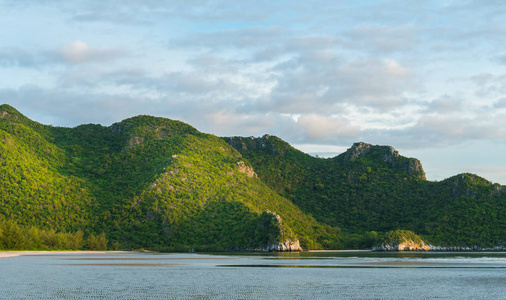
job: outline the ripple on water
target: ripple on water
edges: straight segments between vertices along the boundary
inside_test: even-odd
[[[274,256],[246,256],[214,256],[193,254],[137,255],[125,255],[34,257],[3,258],[0,262],[0,299],[238,299],[326,299],[330,298],[349,299],[404,299],[408,298],[471,299],[503,299],[506,294],[506,255],[489,258],[455,258],[447,257],[443,260],[426,260],[429,256],[406,258],[392,256],[374,257],[341,257],[337,259],[306,257],[302,259],[283,255],[281,261]],[[483,267],[474,268],[465,265]]]

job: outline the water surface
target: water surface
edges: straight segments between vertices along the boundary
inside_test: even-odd
[[[0,299],[249,299],[404,299],[408,298],[425,299],[506,299],[506,252],[488,253],[426,253],[326,252],[306,253],[282,254],[162,254],[146,253],[54,254],[0,258]]]

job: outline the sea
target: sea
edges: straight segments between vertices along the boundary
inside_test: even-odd
[[[130,252],[116,253],[50,253],[0,258],[0,299],[506,299],[506,252],[391,252],[346,251],[342,252],[264,253],[170,253],[166,254]]]

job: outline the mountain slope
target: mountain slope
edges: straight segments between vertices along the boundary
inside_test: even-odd
[[[30,122],[20,114],[11,108],[2,106],[0,110],[0,175],[0,219],[16,219],[20,225],[31,225],[47,229],[69,230],[73,231],[91,224],[94,218],[92,212],[96,203],[90,191],[90,187],[81,179],[61,171],[66,162],[65,152],[43,138],[38,131],[42,132],[46,130],[44,126]]]
[[[366,248],[379,241],[386,232],[399,229],[414,231],[431,244],[465,246],[493,246],[504,243],[506,234],[506,189],[473,174],[460,174],[439,182],[427,181],[421,164],[417,159],[403,157],[391,147],[357,143],[341,155],[328,159],[316,158],[300,152],[279,138],[267,135],[260,138],[229,137],[221,138],[200,132],[186,123],[149,116],[138,116],[107,126],[88,124],[70,128],[47,126],[30,120],[9,105],[0,105],[0,222],[12,220],[25,227],[35,226],[41,229],[69,232],[83,231],[86,236],[105,232],[111,244],[118,242],[122,248],[143,248],[163,250],[237,250],[288,247],[310,249]]]
[[[2,175],[2,196],[5,206],[0,209],[0,218],[15,219],[22,225],[71,231],[81,229],[87,233],[106,232],[111,242],[119,242],[124,247],[178,250],[193,248],[200,250],[212,250],[253,249],[281,243],[290,244],[299,240],[303,248],[340,247],[341,240],[338,229],[317,222],[314,218],[306,215],[294,204],[276,193],[257,177],[250,165],[237,151],[218,137],[201,133],[189,125],[177,121],[147,116],[134,117],[107,127],[89,124],[71,128],[45,126],[29,120],[10,106],[1,105],[0,133],[2,137]],[[46,217],[38,218],[47,201],[52,205]],[[18,183],[18,177],[25,180],[21,188]]]
[[[349,247],[359,247],[366,244],[371,231],[385,232],[397,229],[408,229],[423,235],[430,242],[445,245],[476,245],[489,246],[503,243],[506,235],[506,193],[504,187],[489,182],[475,175],[469,174],[462,174],[440,182],[427,181],[420,162],[415,159],[402,157],[390,146],[375,146],[363,143],[356,143],[343,154],[329,159],[313,158],[293,148],[279,138],[268,136],[260,138],[248,138],[236,137],[224,139],[239,151],[250,161],[260,177],[276,191],[290,200],[305,212],[313,215],[318,221],[342,228],[349,233]],[[356,236],[360,241],[352,241]]]

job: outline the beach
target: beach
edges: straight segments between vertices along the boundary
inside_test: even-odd
[[[94,254],[117,253],[128,253],[131,251],[0,251],[0,258],[14,257],[18,256],[27,255],[34,256],[41,255],[39,256],[49,255],[72,254]]]

